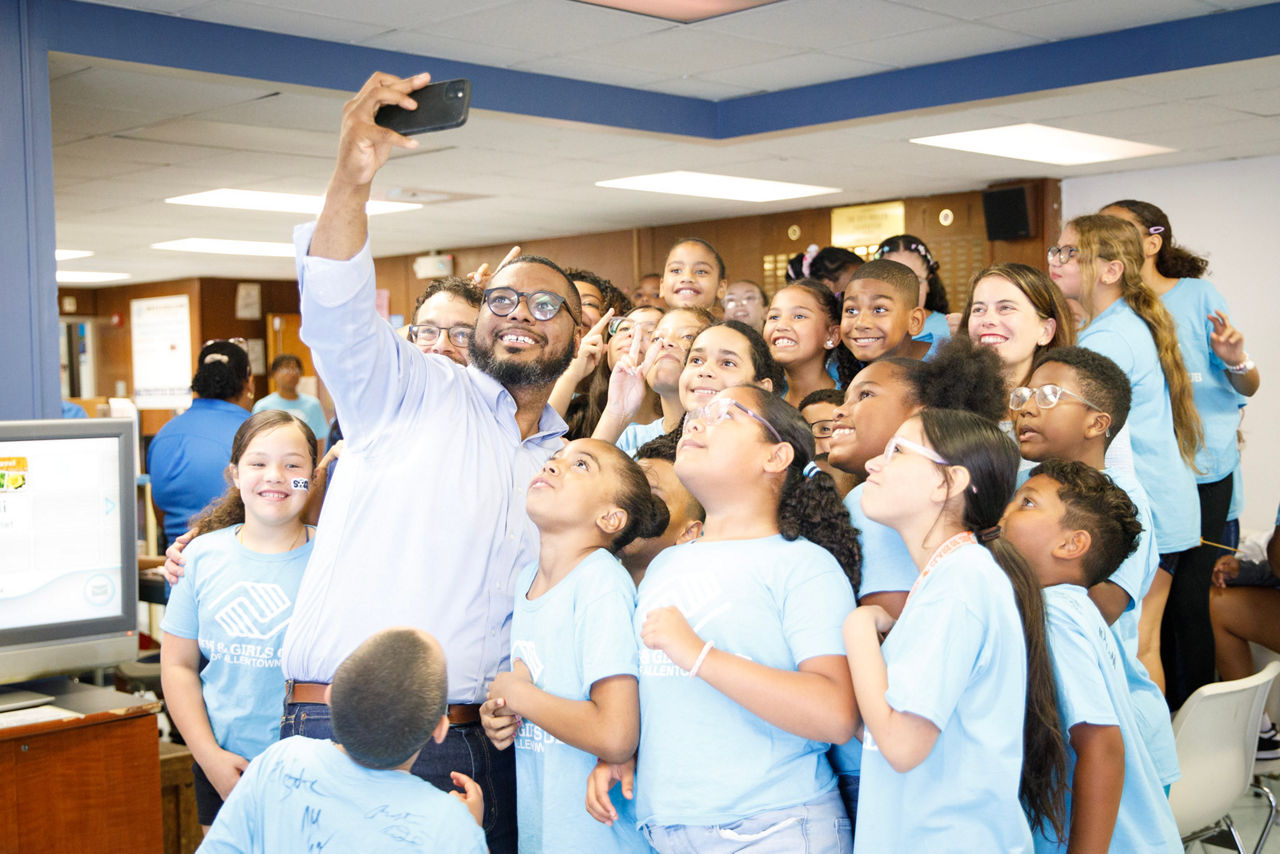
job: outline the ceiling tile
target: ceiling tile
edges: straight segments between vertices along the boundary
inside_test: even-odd
[[[898,5],[917,8],[971,21],[979,20],[997,14],[1046,6],[1062,0],[964,0],[960,2],[953,0],[891,0]]]
[[[431,32],[402,29],[398,29],[358,41],[365,46],[413,54],[424,57],[433,57],[499,67],[508,67],[515,64],[542,58],[547,54],[538,50],[520,49],[479,42],[472,42],[443,38]],[[428,62],[422,70],[431,71]]]
[[[1206,7],[1195,0],[1151,0],[1118,2],[1114,0],[1068,0],[1044,6],[996,14],[984,19],[985,23],[1053,40],[1061,40],[1201,15],[1206,12]]]
[[[952,22],[945,26],[857,42],[833,49],[832,53],[896,68],[900,68],[945,61],[987,53],[1024,47],[1044,42],[1043,38],[1009,31],[978,23]]]
[[[1267,90],[1233,92],[1226,94],[1205,98],[1203,102],[1221,107],[1258,116],[1273,117],[1280,116],[1280,88],[1265,89]]]
[[[563,52],[562,56],[648,70],[663,70],[669,79],[741,64],[744,56],[756,61],[765,61],[800,52],[798,48],[727,35],[706,33],[691,26],[644,35],[617,44],[597,45]]]
[[[55,170],[63,158],[90,158],[103,162],[113,161],[132,164],[167,165],[196,161],[226,153],[225,150],[206,146],[163,143],[122,136],[100,136],[54,147]]]
[[[243,81],[240,86],[217,80],[143,73],[119,68],[96,67],[82,72],[60,78],[51,83],[51,100],[63,104],[112,109],[137,110],[140,104],[145,104],[147,112],[180,116],[265,96],[275,91],[270,84]]]
[[[519,0],[478,13],[459,16],[419,28],[439,37],[520,49],[540,44],[546,54],[561,53],[566,46],[582,44],[601,44],[629,39],[649,33],[675,29],[676,24],[656,18],[562,0]]]
[[[667,77],[665,70],[660,68],[642,69],[624,67],[602,62],[589,61],[578,58],[554,56],[520,62],[512,65],[513,69],[573,79],[583,79],[598,83],[636,88],[643,88],[648,84]]]
[[[184,119],[138,130],[130,135],[142,139],[199,145],[236,150],[290,154],[301,154],[332,157],[336,152],[337,132],[300,131],[288,128],[267,127],[188,119]]]
[[[865,75],[887,70],[885,65],[821,53],[805,53],[700,73],[697,78],[743,87],[755,91],[784,89]]]
[[[880,0],[792,0],[709,20],[694,26],[695,29],[738,36],[810,50],[820,50],[856,41],[864,41],[943,25],[954,21],[953,17]]]
[[[350,8],[345,18],[322,15],[313,13],[301,15],[290,9],[244,2],[240,0],[213,0],[200,6],[187,15],[209,22],[272,32],[287,32],[293,35],[338,42],[354,42],[388,30],[388,26],[367,21],[363,16],[362,9]]]

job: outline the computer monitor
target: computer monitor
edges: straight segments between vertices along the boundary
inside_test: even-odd
[[[0,422],[0,684],[115,665],[137,657],[137,500],[135,468],[135,427],[130,419],[83,419]]]

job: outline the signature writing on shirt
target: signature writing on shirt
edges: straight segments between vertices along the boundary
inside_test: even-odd
[[[333,837],[332,833],[326,834],[322,840],[316,836],[324,832],[320,825],[322,812],[320,808],[308,805],[304,808],[301,818],[301,832],[308,854],[323,852]]]
[[[318,778],[308,775],[304,768],[296,767],[297,763],[284,758],[273,763],[267,771],[266,780],[278,782],[284,790],[282,800],[287,799],[295,793],[301,791],[305,793],[328,796],[317,787]]]
[[[368,811],[363,815],[366,820],[383,820],[391,822],[379,830],[382,834],[401,843],[412,845],[420,845],[425,844],[425,839],[418,830],[409,825],[423,822],[423,816],[407,811],[402,812],[392,811],[389,805],[383,804]]]

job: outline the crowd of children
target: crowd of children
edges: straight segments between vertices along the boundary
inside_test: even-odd
[[[415,595],[444,597],[444,590],[376,590],[353,606],[404,594],[392,617],[361,613],[364,643],[350,644],[331,678],[286,683],[279,666],[284,626],[320,595],[303,582],[314,536],[343,538],[345,494],[314,530],[302,522],[317,463],[317,440],[304,420],[283,411],[258,412],[240,427],[230,461],[231,488],[171,553],[178,581],[163,625],[165,699],[195,759],[205,851],[485,850],[531,852],[1180,851],[1167,791],[1178,778],[1169,711],[1214,675],[1199,638],[1211,628],[1201,540],[1222,533],[1221,492],[1239,465],[1233,425],[1259,377],[1212,284],[1185,273],[1187,257],[1156,206],[1128,200],[1068,222],[1042,269],[998,262],[976,275],[952,324],[937,262],[917,236],[890,237],[868,261],[837,247],[797,255],[777,293],[729,276],[713,245],[681,238],[633,302],[604,278],[513,253],[495,272],[431,286],[401,339],[357,316],[351,334],[376,339],[359,367],[391,376],[352,390],[338,414],[361,434],[344,480],[367,476],[377,460],[421,443],[403,412],[434,425],[426,393],[460,397],[470,425],[486,421],[503,401],[477,403],[457,389],[478,374],[505,387],[522,458],[500,472],[516,499],[510,505],[475,484],[408,471],[428,491],[476,492],[532,527],[503,596],[475,587],[494,628],[476,643],[503,645],[468,718],[451,661],[477,653],[450,645],[460,632],[438,603],[409,629]],[[423,761],[456,727],[480,729],[496,751],[515,756],[515,809],[486,802],[493,784],[458,773],[424,783]],[[428,542],[448,561],[462,539],[486,550],[501,530],[440,530],[424,515],[413,528],[384,530],[413,550]],[[374,78],[354,104],[397,103],[425,81]],[[322,730],[276,740],[281,707],[326,718]],[[494,438],[458,423],[437,453],[465,457]],[[360,244],[334,246],[323,217],[307,252],[342,261]],[[502,363],[553,338],[568,344],[517,372]],[[505,285],[514,266],[538,267],[540,290]],[[515,846],[496,834],[494,811],[515,814]],[[312,298],[333,311],[347,300],[324,289]],[[325,568],[358,580],[361,565]],[[349,112],[343,139],[364,132]]]

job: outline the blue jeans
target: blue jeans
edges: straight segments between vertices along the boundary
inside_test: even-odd
[[[661,854],[736,854],[741,851],[756,854],[849,854],[853,849],[851,825],[839,792],[834,790],[810,802],[787,808],[762,812],[732,823],[716,826],[673,825],[669,826],[645,826],[644,831],[651,845]]]
[[[455,790],[450,777],[451,771],[458,771],[473,778],[483,790],[485,811],[483,827],[491,854],[516,854],[517,840],[514,750],[497,751],[478,724],[450,727],[446,740],[442,744],[429,743],[422,751],[411,769],[412,773],[447,793]],[[286,705],[281,722],[281,739],[296,735],[320,739],[333,738],[329,707],[322,704],[294,703]]]

